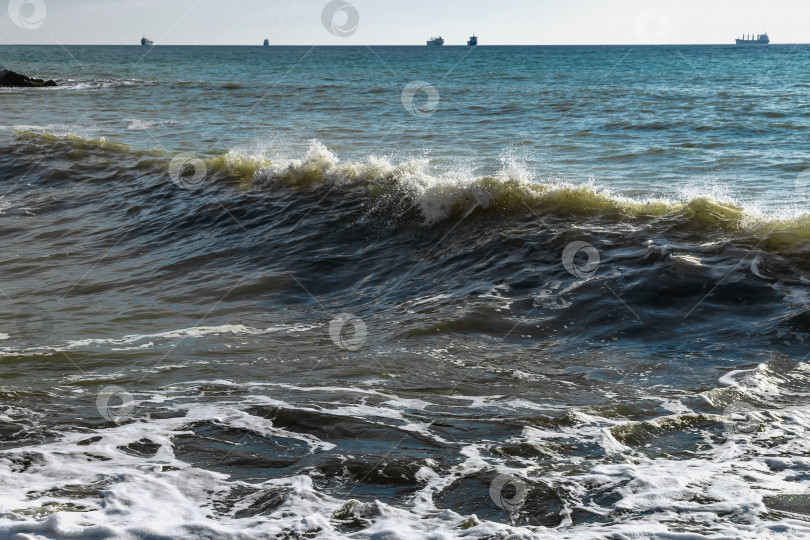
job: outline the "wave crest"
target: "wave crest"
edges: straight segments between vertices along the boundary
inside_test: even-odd
[[[581,184],[559,181],[538,181],[518,162],[506,158],[497,174],[478,176],[456,169],[434,174],[428,159],[413,159],[396,162],[387,157],[371,156],[363,162],[341,162],[336,154],[319,141],[313,140],[303,158],[290,160],[275,160],[262,156],[232,151],[204,159],[210,180],[233,184],[243,189],[272,190],[280,189],[307,190],[328,187],[336,196],[346,196],[345,189],[359,192],[372,207],[401,215],[414,208],[423,224],[431,225],[450,219],[458,219],[470,213],[483,213],[495,218],[527,218],[547,216],[564,219],[600,218],[607,225],[638,225],[655,221],[665,229],[702,234],[721,234],[758,240],[764,249],[778,252],[810,255],[810,213],[764,213],[746,208],[729,198],[719,198],[714,194],[695,193],[681,199],[654,196],[642,197],[624,195],[592,182]],[[139,151],[125,144],[71,135],[57,135],[24,131],[16,134],[29,144],[38,143],[53,156],[53,148],[65,148],[60,157],[82,156],[95,152],[106,154],[130,154],[160,162],[163,171],[167,173],[171,156],[162,150]]]

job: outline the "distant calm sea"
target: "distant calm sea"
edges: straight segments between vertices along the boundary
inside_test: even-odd
[[[765,47],[203,47],[1,46],[0,67],[59,82],[59,88],[0,90],[0,538],[325,538],[390,539],[511,538],[807,538],[810,523],[810,46],[773,45]]]

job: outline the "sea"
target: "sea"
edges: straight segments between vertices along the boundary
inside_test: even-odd
[[[494,46],[394,47],[16,46],[0,46],[0,67],[58,82],[57,88],[0,89],[0,538],[6,539],[510,539],[751,539],[810,538],[810,46]]]

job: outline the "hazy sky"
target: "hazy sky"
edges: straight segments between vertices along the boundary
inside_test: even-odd
[[[144,33],[158,44],[259,44],[266,37],[274,44],[360,45],[365,44],[423,44],[430,35],[441,34],[448,44],[463,44],[472,31],[478,34],[481,44],[551,44],[730,43],[741,33],[769,32],[773,43],[810,43],[810,0],[346,0],[351,6],[335,13],[334,24],[348,36],[332,35],[321,22],[326,0],[0,0],[0,25],[0,44],[26,43],[97,44],[136,44]],[[360,22],[353,28],[353,10]]]

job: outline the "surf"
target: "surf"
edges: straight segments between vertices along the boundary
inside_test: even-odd
[[[503,159],[500,171],[491,175],[476,175],[460,170],[436,171],[427,158],[396,161],[384,156],[370,156],[363,162],[344,162],[320,141],[313,140],[302,158],[282,160],[234,151],[199,157],[205,168],[205,183],[230,186],[238,190],[262,193],[306,193],[324,189],[324,200],[336,199],[350,193],[360,199],[364,206],[389,217],[407,219],[412,215],[424,226],[442,226],[469,214],[501,221],[518,221],[546,216],[567,220],[573,225],[584,219],[603,225],[646,227],[663,232],[689,233],[702,236],[708,241],[721,239],[756,245],[776,253],[806,257],[810,252],[810,214],[800,208],[786,208],[773,212],[762,212],[756,206],[749,208],[729,197],[718,197],[716,192],[702,193],[693,190],[684,198],[651,193],[647,196],[621,194],[593,180],[579,184],[557,179],[542,179],[542,171],[529,171],[524,165],[511,159]],[[143,150],[107,139],[26,131],[17,131],[14,139],[32,159],[60,158],[72,163],[92,156],[101,163],[106,159],[123,160],[136,169],[157,167],[155,182],[168,179],[173,156],[162,149]]]

